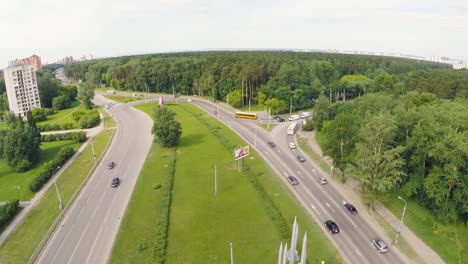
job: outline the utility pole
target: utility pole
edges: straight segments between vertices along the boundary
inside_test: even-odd
[[[269,116],[268,120],[268,124],[267,128],[269,129],[270,127],[271,113],[271,107],[269,107],[269,111],[268,118]]]
[[[256,148],[257,136],[257,127],[255,127],[255,131],[254,144]]]
[[[215,197],[217,194],[217,167],[215,163]]]
[[[62,200],[59,193],[58,187],[56,183],[56,180],[54,180],[54,183],[56,191],[58,196],[59,202],[59,208],[61,211],[63,207]]]
[[[290,97],[290,117],[292,114],[292,97]]]
[[[93,157],[96,164],[96,155],[93,143],[93,138],[91,138],[90,141],[92,149],[93,155]]]
[[[231,260],[231,264],[234,264],[233,249],[233,244],[231,240],[230,242],[230,252]]]
[[[405,202],[402,214],[399,225],[397,228],[397,231],[395,239],[394,244],[397,244],[398,240],[398,237],[402,230],[403,220],[406,209],[407,204],[406,200],[402,198],[400,196],[397,198]]]

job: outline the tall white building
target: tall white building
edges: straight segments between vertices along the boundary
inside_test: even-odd
[[[41,107],[36,75],[35,65],[19,65],[4,69],[4,76],[10,111],[22,117],[25,117],[27,112],[32,109]]]

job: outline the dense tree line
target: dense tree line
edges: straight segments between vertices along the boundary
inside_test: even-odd
[[[430,93],[411,92],[403,96],[398,97],[382,94],[368,94],[350,102],[341,102],[333,104],[318,104],[316,108],[317,124],[325,138],[323,152],[333,158],[335,166],[345,170],[345,175],[354,177],[360,182],[363,193],[371,204],[379,195],[397,189],[401,190],[407,197],[414,197],[433,211],[438,218],[445,222],[454,222],[460,217],[468,221],[468,101],[464,99],[451,100],[441,99]]]
[[[326,94],[330,101],[352,99],[368,92],[387,90],[393,92],[404,88],[406,74],[411,71],[449,68],[448,65],[405,59],[373,56],[318,53],[273,52],[200,52],[192,53],[162,54],[124,57],[77,63],[65,65],[65,73],[68,78],[85,81],[97,85],[103,84],[118,90],[125,90],[188,94],[194,94],[213,97],[218,100],[225,100],[234,105],[238,104],[243,105],[269,102],[275,105],[279,104],[278,111],[282,111],[292,102],[293,110],[311,107],[320,93]],[[266,101],[275,97],[278,102]]]

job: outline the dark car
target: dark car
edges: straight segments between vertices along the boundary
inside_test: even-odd
[[[272,146],[272,148],[276,146],[274,143],[275,142],[269,141],[267,143],[271,148]]]
[[[298,161],[303,162],[305,161],[305,158],[303,156],[299,155],[298,154],[297,159]]]
[[[379,239],[375,239],[371,241],[373,246],[381,253],[384,253],[388,251],[388,247],[386,243],[383,240]]]
[[[339,228],[335,222],[331,220],[327,220],[325,223],[325,225],[329,231],[330,234],[338,233],[340,232]]]
[[[285,120],[285,119],[279,116],[274,116],[274,119],[278,122],[284,122]]]
[[[358,213],[357,210],[352,204],[346,203],[345,205],[344,203],[344,207],[348,210],[350,214],[355,215]]]
[[[120,184],[120,179],[117,177],[116,177],[112,179],[111,186],[114,187],[118,187]]]
[[[107,166],[110,170],[111,169],[115,167],[115,162],[112,161],[108,163]]]
[[[297,185],[299,183],[297,179],[293,176],[288,176],[287,178],[290,183],[290,184],[295,185]]]

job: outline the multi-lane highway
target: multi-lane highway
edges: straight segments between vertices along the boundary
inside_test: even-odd
[[[128,105],[117,104],[107,110],[112,114],[117,123],[117,129],[108,151],[83,190],[72,206],[38,258],[37,263],[56,264],[67,264],[106,263],[111,251],[113,242],[132,191],[152,143],[151,129],[152,121],[146,114],[135,109]],[[118,188],[111,188],[111,179],[118,176],[122,182]],[[99,104],[104,104],[106,99],[96,94],[95,101]],[[107,168],[106,164],[113,160],[116,164],[113,169]]]
[[[329,235],[331,240],[347,263],[386,263],[390,264],[401,263],[410,263],[410,260],[397,249],[390,245],[390,241],[386,241],[389,247],[389,251],[383,254],[378,252],[371,244],[372,239],[385,237],[383,231],[379,229],[375,230],[367,221],[358,214],[352,216],[344,207],[342,202],[347,200],[336,189],[330,179],[328,184],[320,185],[316,179],[320,176],[328,178],[328,176],[321,173],[319,168],[311,161],[300,162],[296,159],[296,155],[303,155],[300,149],[289,149],[288,142],[295,142],[295,137],[287,135],[286,130],[289,122],[280,123],[271,133],[259,128],[253,121],[234,119],[232,113],[205,101],[192,99],[192,103],[218,118],[241,136],[258,151],[289,187],[297,198],[317,222],[323,227],[324,232],[328,232],[323,225],[326,220],[334,220],[340,228],[340,234]],[[290,175],[294,176],[300,181],[298,185],[290,186],[285,177]],[[265,142],[273,141],[277,146],[272,148]],[[357,210],[365,210],[363,207]]]

